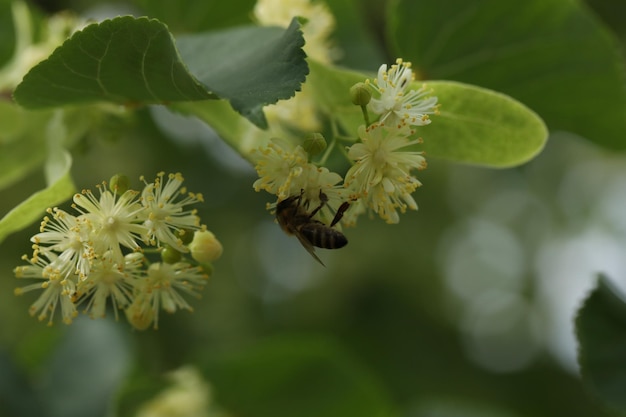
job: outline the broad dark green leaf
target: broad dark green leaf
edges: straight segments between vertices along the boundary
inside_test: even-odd
[[[212,362],[205,375],[214,388],[217,403],[234,415],[241,417],[266,417],[287,416],[310,417],[344,417],[348,416],[371,417],[392,416],[389,403],[376,382],[350,356],[334,343],[314,338],[293,338],[283,337],[268,341],[242,352],[232,354]]]
[[[294,95],[309,72],[304,53],[301,48],[304,43],[299,24],[295,18],[288,29],[251,27],[181,37],[178,44],[187,63],[182,61],[172,36],[164,24],[156,20],[126,16],[91,25],[73,35],[46,60],[34,67],[25,77],[14,93],[15,100],[24,107],[38,108],[105,100],[130,105],[179,102],[221,98],[227,99],[235,109],[261,127],[267,125],[261,107]]]
[[[125,16],[90,25],[72,36],[48,58],[33,68],[15,90],[14,97],[20,105],[30,108],[40,108],[94,101],[111,101],[125,104],[160,103],[171,101],[208,99],[214,97],[190,74],[179,58],[172,36],[165,25],[153,19]]]
[[[211,33],[185,36],[180,37],[177,42],[181,55],[197,78],[218,95],[229,100],[234,109],[259,126],[266,127],[266,121],[263,115],[262,107],[293,96],[305,80],[308,70],[305,53],[301,49],[304,44],[298,21],[294,19],[287,30],[276,28],[246,27]]]
[[[531,159],[541,151],[547,139],[547,130],[542,120],[531,110],[519,102],[505,95],[482,88],[455,82],[433,81],[428,83],[441,104],[441,115],[431,117],[432,123],[426,126],[418,128],[418,134],[424,138],[424,148],[428,156],[464,163],[493,167],[509,167],[521,164]],[[358,73],[325,66],[311,62],[312,73],[309,81],[315,85],[313,89],[328,113],[340,120],[346,132],[355,132],[359,124],[364,124],[360,110],[351,103],[348,91],[351,85],[364,80],[366,76]]]
[[[597,288],[592,291],[585,301],[576,318],[576,331],[579,343],[579,362],[584,383],[606,406],[622,413],[619,415],[626,415],[626,353],[626,299],[613,285],[606,277],[600,277]]]
[[[529,0],[515,3],[498,0],[447,0],[435,2],[407,0],[394,0],[389,10],[389,37],[392,41],[395,54],[413,63],[421,78],[454,80],[478,85],[506,93],[529,106],[541,116],[552,130],[566,130],[576,133],[604,146],[617,149],[626,149],[626,94],[623,59],[619,54],[616,39],[577,1],[549,0]]]

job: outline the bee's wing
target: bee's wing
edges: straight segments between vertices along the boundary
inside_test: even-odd
[[[322,266],[326,266],[324,264],[319,257],[315,254],[315,250],[313,245],[312,245],[298,233],[296,233],[296,236],[304,248],[310,253],[312,257],[318,261]]]

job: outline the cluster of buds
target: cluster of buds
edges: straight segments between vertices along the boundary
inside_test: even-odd
[[[44,290],[30,308],[30,314],[51,325],[59,309],[63,322],[70,324],[81,308],[92,318],[104,317],[110,300],[116,320],[120,309],[124,310],[131,325],[140,330],[158,326],[158,313],[162,309],[171,314],[179,309],[193,310],[182,294],[198,296],[212,271],[211,262],[219,258],[223,249],[215,236],[202,225],[196,211],[186,207],[203,201],[202,195],[188,192],[182,185],[183,175],[159,173],[151,183],[142,178],[144,186],[141,192],[130,189],[128,178],[117,175],[112,178],[108,188],[105,182],[98,186],[99,196],[88,189],[74,195],[72,207],[76,213],[72,214],[59,208],[48,209],[40,228],[40,232],[32,237],[33,254],[22,258],[29,264],[15,268],[15,276],[20,279],[33,279],[37,282],[15,289],[17,295],[36,290]]]

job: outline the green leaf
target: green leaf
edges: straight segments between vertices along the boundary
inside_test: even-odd
[[[295,18],[286,30],[278,28],[243,27],[212,33],[184,36],[180,37],[177,42],[181,55],[193,73],[216,94],[229,100],[233,108],[257,125],[264,128],[267,124],[262,111],[262,107],[293,96],[305,79],[308,72],[305,52],[301,49],[304,43],[298,22]]]
[[[0,221],[0,243],[10,234],[26,227],[42,217],[45,208],[59,204],[65,201],[75,193],[75,187],[70,176],[71,156],[66,151],[63,156],[62,172],[59,172],[58,162],[55,161],[54,175],[53,182],[49,184],[47,188],[31,195],[30,197],[7,213]]]
[[[423,148],[429,157],[441,158],[457,162],[500,168],[518,165],[528,161],[541,151],[547,139],[547,130],[542,120],[531,110],[519,102],[503,94],[477,87],[454,82],[433,81],[428,83],[441,106],[441,115],[431,117],[432,123],[426,126],[418,128],[418,134],[424,138]],[[365,80],[366,75],[324,66],[318,63],[311,62],[312,73],[309,81],[314,84],[313,88],[326,111],[338,119],[347,132],[356,132],[358,125],[363,123],[360,110],[350,102],[348,90],[354,83]]]
[[[583,382],[604,404],[615,411],[619,411],[626,415],[626,359],[626,298],[610,282],[606,277],[601,276],[598,281],[598,286],[590,294],[579,311],[575,322],[577,335],[579,343],[579,361]]]
[[[27,74],[15,90],[14,97],[20,105],[30,108],[40,108],[94,101],[111,101],[124,104],[153,103],[182,100],[196,100],[214,98],[187,70],[179,57],[172,37],[165,25],[153,19],[124,16],[90,25],[72,36],[48,58],[37,65]]]
[[[207,378],[215,389],[216,402],[231,413],[241,417],[288,416],[309,417],[343,417],[348,416],[371,417],[389,416],[391,407],[377,383],[335,343],[310,337],[300,338],[281,337],[270,340],[245,351],[228,355],[214,362],[208,367]]]
[[[55,112],[42,110],[32,111],[21,108],[13,103],[0,101],[0,190],[5,188],[20,180],[44,164],[51,148],[51,143],[47,142],[49,126]],[[83,106],[85,107],[64,110],[62,116],[65,127],[62,133],[53,136],[59,147],[70,148],[75,145],[89,129],[102,123],[103,111],[99,106]]]
[[[428,83],[442,103],[440,116],[433,116],[432,123],[418,131],[424,138],[423,148],[428,156],[446,159],[453,161],[500,168],[511,167],[525,163],[537,155],[543,148],[548,136],[547,128],[537,115],[521,103],[503,94],[477,87],[453,82],[434,81]]]
[[[33,68],[15,90],[14,97],[20,105],[30,108],[52,107],[96,101],[108,101],[129,105],[179,102],[223,98],[227,99],[236,110],[259,126],[266,127],[266,122],[262,110],[263,106],[294,95],[308,72],[305,55],[301,48],[304,43],[299,24],[295,18],[288,29],[260,27],[248,27],[181,37],[177,44],[187,64],[182,61],[172,36],[164,24],[154,19],[125,16],[91,25],[76,33],[48,58]]]
[[[0,101],[0,189],[5,188],[22,178],[35,168],[43,164],[46,154],[45,137],[39,129],[43,129],[50,118],[50,112],[30,112],[17,106],[12,103]]]
[[[548,0],[531,0],[515,3],[497,0],[447,0],[436,2],[417,2],[413,0],[394,0],[389,9],[389,38],[395,41],[393,53],[412,62],[419,76],[424,79],[447,79],[478,85],[506,93],[534,109],[547,123],[551,130],[566,130],[576,133],[604,146],[617,149],[626,149],[626,94],[623,59],[619,53],[617,41],[578,1]]]

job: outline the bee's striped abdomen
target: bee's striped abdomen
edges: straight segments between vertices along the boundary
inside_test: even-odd
[[[313,223],[304,224],[300,229],[301,235],[305,237],[308,242],[317,247],[327,249],[338,249],[344,247],[348,242],[346,237],[342,233],[319,222],[311,222]]]

